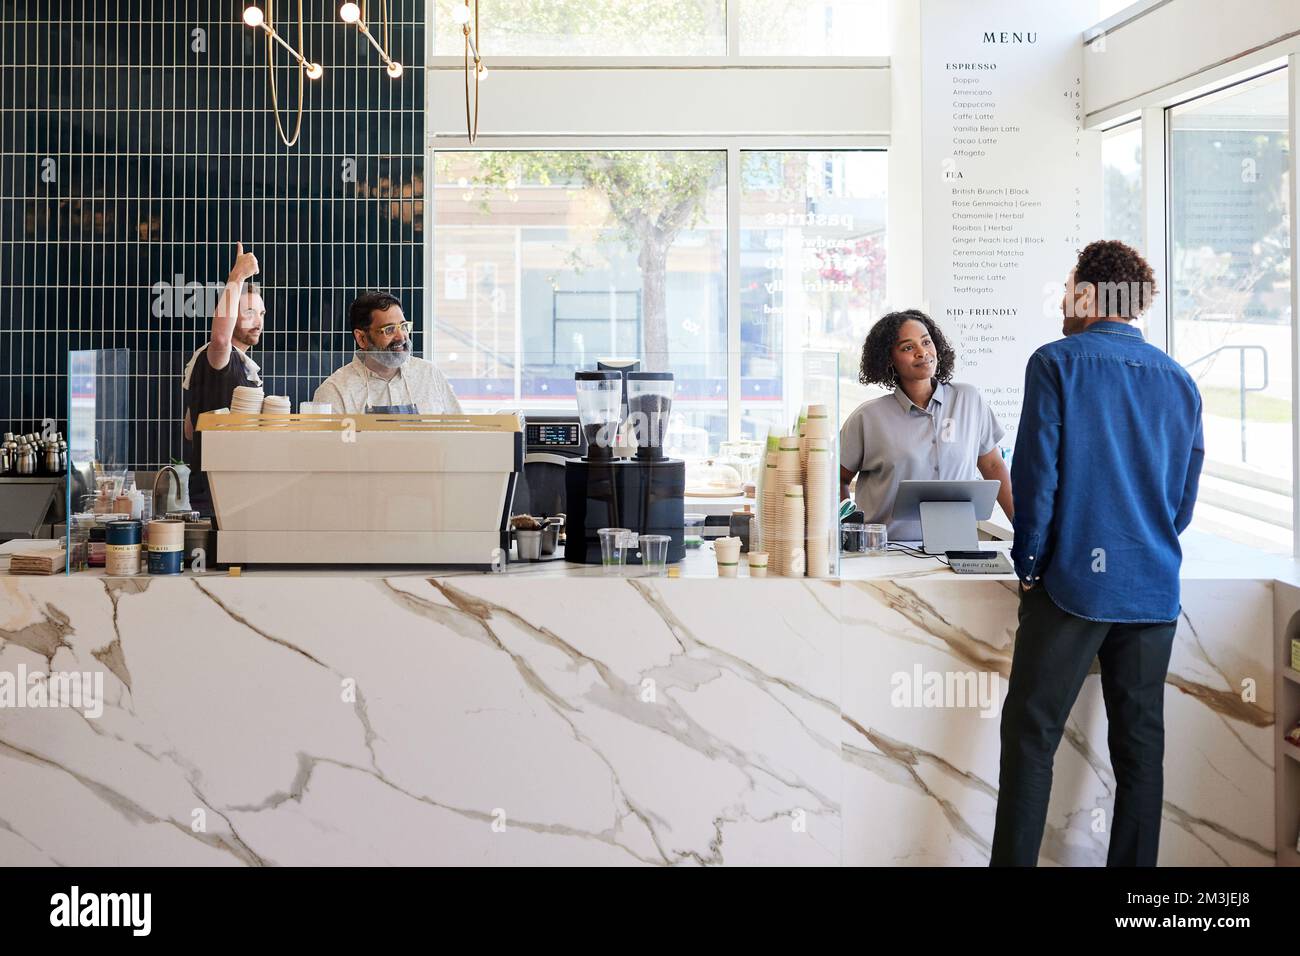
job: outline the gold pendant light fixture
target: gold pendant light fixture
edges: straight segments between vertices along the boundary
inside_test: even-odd
[[[377,51],[384,63],[387,74],[392,78],[399,78],[403,71],[402,63],[392,60],[388,53],[390,17],[387,0],[377,0],[378,18],[377,28],[382,36],[382,43],[377,40],[367,25],[364,0],[361,4],[349,1],[340,5],[339,17],[344,23],[355,26]]]
[[[468,142],[473,143],[477,137],[479,97],[479,83],[488,78],[488,71],[481,58],[478,0],[464,0],[460,2],[453,1],[451,16],[454,22],[461,26],[465,41],[464,54],[465,97]]]
[[[261,28],[266,36],[268,82],[277,131],[285,146],[295,146],[301,132],[303,114],[304,78],[316,80],[323,76],[323,67],[318,63],[309,61],[301,51],[304,44],[304,25],[303,0],[298,0],[298,50],[289,45],[274,28],[273,17],[273,0],[265,0],[265,13],[258,5],[252,5],[244,9],[243,22],[252,29]],[[292,136],[286,134],[278,106],[278,93],[275,78],[274,52],[276,43],[283,47],[298,62],[298,96],[296,116]]]
[[[273,0],[265,0],[263,5],[252,4],[244,9],[243,22],[251,29],[261,29],[266,36],[268,84],[277,131],[285,146],[295,146],[301,132],[303,115],[304,79],[317,80],[323,76],[324,70],[320,63],[310,61],[303,52],[305,26],[302,0],[298,0],[298,49],[291,46],[275,29],[273,17]],[[377,39],[367,23],[365,3],[343,2],[339,9],[339,17],[345,24],[354,25],[378,52],[388,76],[396,80],[403,75],[403,65],[388,54],[391,19],[388,8],[388,0],[378,0],[376,29],[383,41]],[[298,91],[297,112],[292,135],[286,133],[279,109],[274,60],[275,44],[282,46],[298,64]]]

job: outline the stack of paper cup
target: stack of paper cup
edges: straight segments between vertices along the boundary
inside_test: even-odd
[[[779,573],[783,575],[796,576],[802,575],[805,526],[805,511],[804,490],[801,484],[791,484],[785,488],[782,509],[782,528],[781,549]]]
[[[770,449],[765,455],[765,462],[760,511],[761,543],[760,550],[767,550],[774,560],[778,546],[779,530],[780,484],[778,474],[778,452]]]
[[[776,454],[780,449],[782,440],[774,434],[770,434],[763,449],[763,454],[758,464],[758,471],[762,473],[763,479],[758,489],[759,498],[758,523],[761,530],[761,543],[766,551],[776,536],[774,530],[776,518],[765,512],[763,502],[776,502],[777,498],[766,498],[771,489],[767,486],[776,481]],[[772,470],[767,470],[768,462],[771,462]]]
[[[833,438],[832,427],[829,417],[823,410],[826,406],[818,405],[811,405],[809,415],[805,429],[805,433],[808,439],[825,439],[829,440]]]
[[[261,414],[265,396],[262,388],[250,386],[236,386],[233,391],[230,408],[231,412],[237,414]]]
[[[831,466],[828,440],[823,438],[808,438],[808,456],[806,494],[806,548],[808,577],[825,577],[829,575],[829,557],[831,517]]]
[[[779,529],[775,548],[768,548],[774,562],[770,564],[770,573],[786,574],[787,560],[789,550],[802,547],[803,539],[802,531],[793,539],[788,539],[789,530],[785,521],[784,507],[785,495],[791,486],[802,486],[803,475],[799,452],[799,438],[792,435],[780,437],[777,454],[776,509],[775,523]]]
[[[799,456],[799,440],[797,436],[785,436],[780,439],[777,461],[778,480],[790,484],[800,484],[802,480],[802,463]]]

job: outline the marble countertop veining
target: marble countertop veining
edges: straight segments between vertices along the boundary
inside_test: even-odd
[[[999,707],[1015,646],[1015,583],[915,569],[934,562],[892,556],[850,559],[845,572],[878,575],[858,582],[790,580],[772,585],[602,576],[601,569],[527,564],[503,575],[331,570],[170,579],[0,577],[0,672],[90,674],[101,708],[0,706],[0,865],[257,865],[580,864],[987,865],[996,807],[1000,748]],[[1186,587],[1165,689],[1167,740],[1160,862],[1168,866],[1274,863],[1273,580],[1257,578]],[[1041,861],[1059,865],[1102,865],[1108,836],[1094,825],[1112,813],[1117,784],[1108,759],[1104,696],[1097,673],[1086,678],[1058,751]],[[708,552],[692,554],[685,570],[708,568]],[[565,574],[594,578],[590,584],[556,586]]]

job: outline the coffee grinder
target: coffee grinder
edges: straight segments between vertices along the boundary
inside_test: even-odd
[[[617,526],[641,534],[661,534],[669,536],[668,562],[680,561],[684,554],[684,516],[685,462],[664,457],[664,441],[671,412],[674,379],[670,372],[579,371],[574,377],[580,416],[589,443],[587,456],[566,462],[567,534],[565,560],[598,565],[602,558],[598,529]],[[624,377],[627,389],[627,413],[636,447],[634,456],[622,459],[614,454],[614,439],[623,423],[622,399]],[[629,552],[628,563],[640,563],[639,550]]]
[[[628,430],[627,420],[629,416],[628,403],[628,374],[640,369],[640,360],[631,358],[606,357],[597,359],[596,367],[598,371],[612,371],[621,374],[622,384],[621,410],[624,423],[618,433],[613,453],[616,458],[630,457],[634,452],[635,448]]]

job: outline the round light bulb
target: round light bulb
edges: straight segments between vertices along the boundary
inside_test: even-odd
[[[386,71],[390,77],[395,79],[400,77],[403,72],[403,66],[399,62],[393,61],[386,66]]]
[[[264,14],[260,7],[254,5],[246,8],[243,13],[243,21],[247,26],[255,28],[261,26],[264,21]]]
[[[488,78],[489,74],[488,68],[480,63],[478,70],[478,78],[480,82],[485,80]]]
[[[339,15],[342,21],[349,24],[356,24],[360,19],[361,13],[358,4],[354,2],[344,2],[339,9]]]
[[[471,15],[468,5],[462,4],[458,4],[453,6],[450,14],[453,21],[459,25],[463,25],[469,21]]]
[[[314,80],[320,79],[323,75],[323,68],[321,64],[317,63],[310,63],[306,70],[306,74],[309,79]]]

